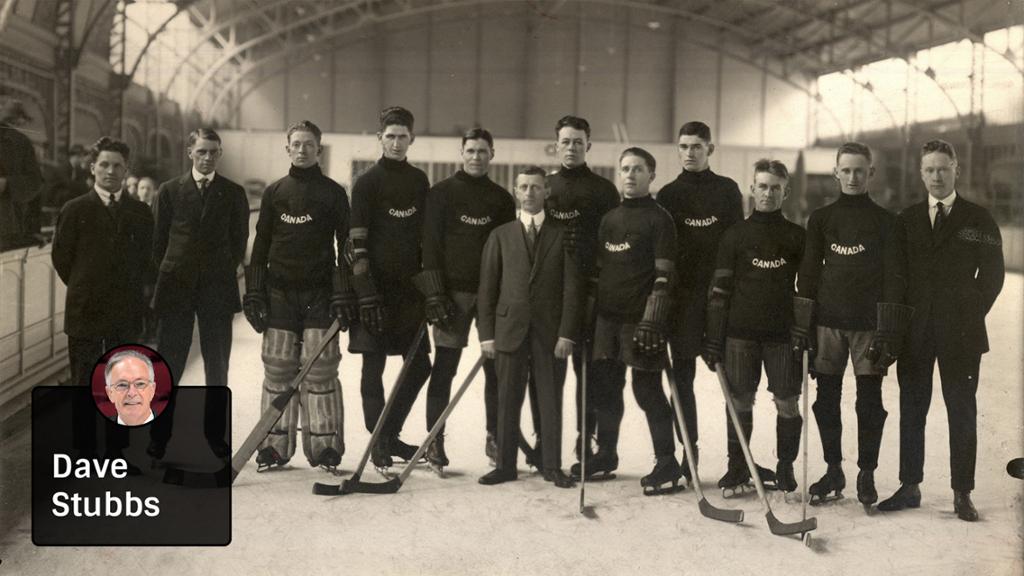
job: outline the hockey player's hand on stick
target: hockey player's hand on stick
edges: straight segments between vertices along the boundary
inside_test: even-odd
[[[246,318],[249,323],[257,333],[263,333],[267,327],[268,307],[266,297],[261,294],[246,294],[243,298],[243,312]]]
[[[380,296],[374,296],[376,297],[360,299],[359,304],[359,320],[363,327],[375,335],[379,336],[383,334],[385,329],[387,318],[386,309]]]
[[[481,342],[481,353],[485,358],[490,359],[494,359],[496,355],[495,345],[493,340],[490,340]]]
[[[425,315],[429,323],[433,325],[437,325],[443,328],[447,327],[452,315],[454,306],[451,300],[447,295],[442,293],[430,296],[425,299]]]
[[[878,371],[883,372],[887,370],[891,365],[895,363],[898,357],[894,344],[883,338],[879,338],[877,334],[872,338],[866,357]]]
[[[635,344],[642,353],[654,355],[664,352],[666,345],[666,341],[662,333],[657,327],[645,322],[640,322],[635,329],[633,339]]]
[[[871,340],[867,356],[877,370],[884,372],[898,359],[903,337],[909,327],[914,311],[913,307],[892,303],[885,303],[879,302],[877,306],[877,326]]]
[[[702,344],[700,355],[702,359],[706,364],[711,372],[716,372],[716,365],[723,362],[723,355],[721,347],[715,343],[705,340]]]
[[[558,340],[554,349],[554,354],[557,359],[561,360],[565,360],[572,354],[574,343],[570,340],[560,337]]]

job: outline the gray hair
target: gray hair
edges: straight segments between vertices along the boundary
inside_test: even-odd
[[[106,387],[111,387],[110,375],[114,367],[123,360],[130,358],[134,358],[143,362],[147,368],[150,382],[155,381],[155,374],[152,360],[146,355],[135,350],[122,350],[112,355],[107,362],[104,373]]]

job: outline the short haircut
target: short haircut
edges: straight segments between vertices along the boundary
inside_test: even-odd
[[[686,123],[681,126],[678,132],[678,136],[688,135],[692,136],[696,136],[707,142],[711,142],[711,131],[709,126],[702,122],[698,121],[692,121]]]
[[[559,119],[556,125],[556,137],[562,128],[567,127],[578,130],[584,131],[588,140],[591,138],[591,129],[588,121],[583,118],[571,115],[566,115]]]
[[[547,175],[543,168],[536,165],[527,165],[519,168],[516,172],[515,176],[518,177],[519,175],[536,176],[540,176],[546,179]]]
[[[481,139],[487,141],[491,149],[493,150],[493,137],[489,131],[480,127],[471,129],[463,134],[461,145],[464,146],[467,141]]]
[[[206,128],[198,128],[190,132],[187,141],[188,148],[190,148],[200,139],[215,141],[221,143],[221,139],[218,133],[212,129]]]
[[[765,172],[788,181],[789,177],[788,167],[781,161],[763,158],[755,162],[754,167],[754,174]]]
[[[643,159],[650,172],[655,172],[656,166],[656,161],[653,155],[643,148],[637,147],[629,147],[622,152],[619,158],[619,164],[621,165],[622,159],[628,156],[635,156]]]
[[[379,130],[382,132],[389,126],[393,125],[406,127],[412,134],[414,127],[414,116],[409,110],[399,106],[392,106],[383,109],[380,114],[379,119]]]
[[[155,381],[155,374],[152,360],[146,355],[138,351],[129,349],[117,352],[108,359],[104,372],[104,378],[107,387],[111,387],[110,374],[116,365],[126,359],[130,358],[134,358],[143,362],[147,367],[150,382]]]
[[[302,120],[293,124],[287,129],[286,139],[290,144],[290,139],[292,134],[300,131],[305,132],[309,132],[313,134],[318,145],[321,143],[322,130],[315,124],[308,120]]]
[[[920,155],[922,158],[926,155],[932,153],[942,153],[948,155],[955,163],[957,160],[957,155],[954,146],[950,143],[944,140],[938,139],[934,139],[927,142],[922,146]]]
[[[93,144],[89,151],[90,162],[95,162],[101,152],[107,151],[119,153],[127,164],[129,160],[130,154],[130,148],[126,143],[120,140],[110,138],[103,136]]]
[[[872,154],[870,149],[864,144],[857,142],[846,142],[838,147],[836,155],[836,162],[838,165],[839,158],[844,154],[859,155],[863,156],[868,160],[869,164],[872,162]]]

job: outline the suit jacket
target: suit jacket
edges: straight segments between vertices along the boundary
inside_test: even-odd
[[[217,173],[210,184],[204,200],[190,172],[162,184],[153,205],[155,224],[153,256],[158,275],[152,307],[159,312],[174,310],[191,310],[201,305],[210,311],[231,314],[241,310],[236,268],[243,262],[249,233],[249,207],[244,188]]]
[[[51,255],[55,270],[67,286],[64,330],[69,336],[81,338],[102,338],[108,335],[137,332],[147,307],[143,294],[146,286],[152,284],[151,255],[153,219],[148,206],[122,193],[115,219],[94,190],[67,202],[62,209],[58,218]]]
[[[1004,265],[999,228],[986,209],[958,196],[949,212],[941,230],[934,236],[927,201],[907,207],[898,217],[898,235],[906,304],[915,308],[908,337],[908,352],[912,354],[932,340],[938,354],[961,353],[981,354],[989,350],[985,319],[1002,287],[1004,279]]]
[[[559,337],[575,340],[579,327],[579,290],[578,269],[574,260],[563,249],[564,228],[548,216],[538,234],[533,259],[527,251],[525,231],[519,220],[504,224],[493,230],[483,250],[478,298],[478,330],[481,341],[494,340],[496,350],[509,353],[516,351],[522,344],[528,334],[540,339],[544,348],[553,350]]]

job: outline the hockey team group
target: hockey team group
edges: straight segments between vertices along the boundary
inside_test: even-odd
[[[868,509],[879,500],[874,479],[887,412],[882,403],[882,380],[894,363],[900,393],[898,490],[876,508],[889,512],[921,506],[926,424],[936,362],[948,415],[952,502],[959,519],[978,520],[970,495],[974,487],[978,375],[981,355],[988,350],[985,319],[1003,285],[1004,267],[999,229],[987,210],[957,193],[957,151],[944,140],[929,140],[920,151],[921,178],[928,198],[894,215],[868,197],[874,169],[870,148],[852,141],[838,147],[834,174],[841,191],[837,200],[812,212],[805,228],[784,218],[781,208],[790,190],[790,171],[781,161],[756,161],[750,191],[754,209],[746,220],[738,184],[708,168],[715,147],[707,124],[687,121],[677,132],[682,172],[657,189],[655,157],[641,147],[625,148],[618,160],[619,188],[587,167],[591,128],[584,118],[564,116],[553,126],[560,169],[550,175],[537,166],[517,167],[512,194],[487,176],[497,148],[489,131],[475,127],[461,137],[461,170],[434,185],[406,157],[415,140],[413,113],[390,106],[379,117],[380,159],[346,190],[320,170],[321,130],[306,120],[287,129],[288,173],[264,191],[242,297],[229,288],[213,295],[210,268],[199,264],[188,281],[169,281],[183,262],[215,254],[234,267],[242,260],[248,230],[236,225],[206,225],[213,200],[225,214],[243,210],[244,191],[215,170],[222,151],[219,135],[204,128],[189,135],[190,174],[162,185],[151,217],[158,302],[162,285],[185,290],[176,328],[160,316],[158,345],[177,379],[185,367],[194,315],[198,314],[207,385],[226,385],[232,313],[239,308],[262,339],[264,412],[290,390],[300,368],[306,376],[256,452],[260,471],[284,466],[295,455],[300,412],[302,449],[310,465],[335,470],[345,452],[338,330],[347,331],[349,352],[362,355],[360,387],[364,425],[373,435],[368,456],[381,472],[421,454],[440,475],[447,465],[444,430],[455,375],[475,321],[485,382],[485,450],[494,468],[478,480],[487,486],[517,480],[517,452],[557,488],[615,477],[628,367],[634,396],[647,421],[656,464],[640,481],[646,495],[670,492],[692,484],[700,454],[694,384],[698,356],[721,380],[727,403],[727,471],[717,484],[728,496],[759,484],[790,493],[798,488],[794,466],[806,428],[799,401],[810,377],[817,384],[812,407],[826,464],[824,475],[809,487],[812,504],[840,497],[846,483],[843,467],[841,398],[844,372],[851,363],[856,383],[857,497]],[[777,411],[775,469],[757,466],[747,451],[754,430],[753,406],[763,369]],[[575,464],[562,469],[562,390],[570,361],[577,380]],[[427,442],[422,450],[400,439],[408,415],[425,385]],[[401,356],[403,368],[387,400],[382,377],[388,356]],[[520,412],[527,396],[537,438],[532,446],[520,431]],[[97,177],[97,196],[117,198],[115,180]],[[93,149],[94,162],[116,140],[103,139]],[[206,301],[231,312],[205,316]]]

